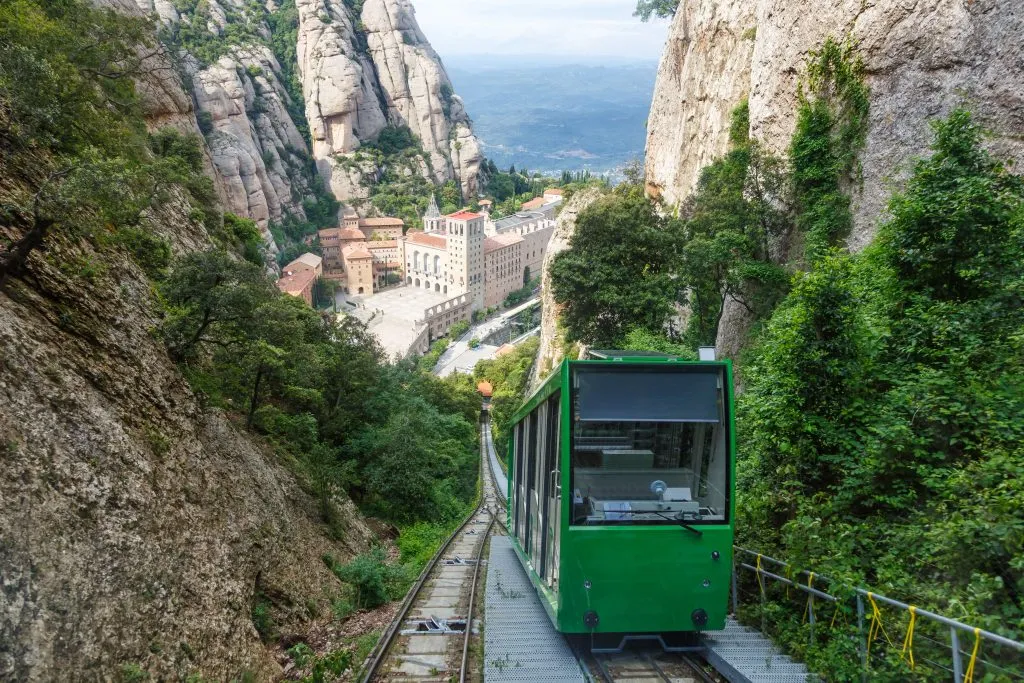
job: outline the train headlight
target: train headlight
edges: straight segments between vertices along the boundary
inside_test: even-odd
[[[691,619],[696,627],[699,629],[704,628],[708,622],[708,615],[704,609],[698,608],[691,613]]]

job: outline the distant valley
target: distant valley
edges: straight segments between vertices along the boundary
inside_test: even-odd
[[[642,158],[645,144],[647,116],[650,108],[657,68],[654,62],[610,65],[545,64],[534,59],[524,64],[505,58],[500,61],[481,61],[459,58],[446,64],[456,90],[463,98],[486,156],[503,168],[513,165],[549,173],[586,169],[599,173],[619,170],[631,160]]]

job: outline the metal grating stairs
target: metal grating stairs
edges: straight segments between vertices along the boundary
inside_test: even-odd
[[[707,650],[704,654],[709,663],[732,683],[802,683],[819,680],[814,676],[808,673],[805,666],[780,653],[771,641],[758,631],[742,626],[730,617],[724,630],[704,633],[704,640]]]
[[[585,680],[575,656],[563,637],[554,629],[507,536],[492,536],[486,582],[486,604],[484,641],[485,679],[488,683],[556,681],[571,681],[581,683]]]

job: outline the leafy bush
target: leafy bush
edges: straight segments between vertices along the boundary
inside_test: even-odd
[[[354,601],[357,609],[372,609],[385,603],[398,596],[398,586],[406,580],[406,574],[402,567],[389,564],[383,550],[379,548],[375,548],[369,552],[359,555],[345,565],[330,562],[330,568],[340,580],[351,585],[355,595]]]
[[[269,600],[261,593],[257,593],[254,600],[251,610],[251,617],[253,625],[263,642],[268,642],[276,636],[276,626],[271,612],[272,606]]]
[[[153,279],[159,279],[164,276],[171,261],[171,249],[169,243],[164,239],[146,230],[132,227],[120,229],[116,235],[115,241],[127,250],[147,275]]]
[[[292,658],[297,668],[303,669],[312,661],[315,656],[313,649],[307,644],[303,642],[299,642],[287,650],[287,654]]]
[[[872,586],[926,608],[1019,638],[1024,631],[1024,611],[1014,596],[1024,588],[1024,523],[1013,500],[1024,496],[1024,400],[1018,388],[1024,384],[1024,355],[1021,350],[1024,238],[1024,181],[983,150],[981,130],[964,111],[936,124],[932,156],[918,162],[905,190],[891,199],[890,215],[873,246],[858,256],[831,251],[794,282],[793,290],[770,319],[744,366],[746,390],[740,402],[740,429],[745,435],[739,470],[739,542],[855,585]],[[842,667],[823,650],[806,653],[830,677]]]

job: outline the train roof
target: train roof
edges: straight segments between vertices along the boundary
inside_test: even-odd
[[[520,405],[511,419],[512,424],[518,423],[537,405],[562,386],[563,380],[568,381],[569,366],[596,365],[609,365],[619,363],[642,365],[646,363],[652,366],[671,366],[676,365],[713,367],[725,368],[731,380],[731,361],[726,359],[711,361],[690,360],[658,352],[619,350],[589,350],[587,358],[581,360],[563,359],[542,381],[536,390],[531,393]]]
[[[588,352],[590,359],[607,360],[630,358],[657,359],[671,359],[680,357],[659,352],[649,351],[619,350],[589,350]]]

